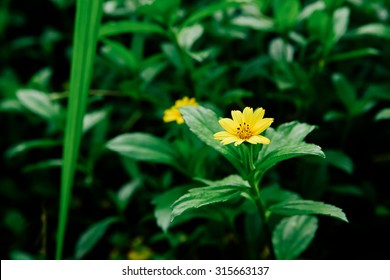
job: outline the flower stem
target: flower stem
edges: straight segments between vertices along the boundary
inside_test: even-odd
[[[274,253],[272,241],[272,232],[266,216],[266,213],[264,205],[261,198],[260,193],[258,186],[252,186],[255,191],[255,193],[254,200],[259,213],[260,217],[265,229],[265,234],[266,244],[268,248],[270,253],[269,258],[272,259],[276,259]]]
[[[276,259],[272,243],[272,233],[266,214],[266,210],[263,202],[260,195],[260,186],[259,188],[261,177],[256,171],[256,167],[254,163],[254,150],[253,145],[249,145],[249,148],[245,145],[241,151],[241,157],[244,162],[247,175],[248,174],[247,178],[249,183],[252,188],[252,197],[260,214],[260,218],[264,226],[265,237],[266,245],[269,250],[269,254],[268,259]]]

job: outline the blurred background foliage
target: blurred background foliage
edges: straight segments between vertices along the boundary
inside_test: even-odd
[[[65,258],[118,259],[244,259],[261,257],[261,248],[254,250],[257,224],[234,203],[201,209],[169,224],[170,204],[196,182],[188,183],[193,176],[217,180],[233,171],[213,150],[205,146],[183,126],[162,121],[163,111],[184,96],[195,97],[199,103],[227,117],[231,109],[241,109],[245,106],[266,108],[266,117],[275,117],[274,127],[288,121],[297,120],[318,126],[307,141],[320,145],[327,156],[326,160],[307,158],[290,160],[271,170],[263,182],[268,186],[282,187],[298,193],[304,198],[324,201],[343,208],[351,224],[321,217],[315,239],[301,257],[309,259],[375,259],[388,258],[390,247],[390,191],[387,174],[390,168],[390,3],[386,0],[235,0],[184,1],[176,0],[106,0],[105,4],[86,117],[64,252]],[[74,20],[75,4],[73,0],[51,0],[19,1],[1,0],[0,5],[0,99],[1,155],[0,184],[1,258],[22,259],[54,258],[55,240],[58,211],[60,172]],[[120,134],[134,131],[152,134],[171,143],[180,157],[177,168],[120,157],[106,148],[107,141]]]

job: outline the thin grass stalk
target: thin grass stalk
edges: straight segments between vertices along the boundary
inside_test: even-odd
[[[59,216],[56,246],[56,259],[62,259],[63,248],[72,188],[73,184],[82,133],[82,124],[86,108],[88,94],[92,75],[95,52],[102,13],[102,0],[78,0],[76,4],[76,17],[75,26],[70,81],[70,92],[68,104],[63,152],[63,161],[61,177],[61,186]]]

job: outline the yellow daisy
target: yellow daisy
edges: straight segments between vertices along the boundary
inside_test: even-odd
[[[235,147],[236,146],[241,144],[245,141],[253,144],[269,144],[270,140],[264,136],[258,135],[267,129],[271,125],[274,120],[273,118],[263,118],[266,111],[262,108],[256,109],[254,113],[251,107],[246,107],[242,112],[235,110],[231,111],[232,119],[228,118],[219,119],[219,123],[225,131],[218,132],[214,134],[214,139],[221,140],[222,144],[226,145],[234,142]]]
[[[185,97],[182,99],[180,99],[175,102],[175,105],[168,109],[164,111],[163,121],[165,122],[169,122],[176,121],[178,125],[179,124],[183,124],[184,120],[179,110],[180,107],[187,106],[198,106],[198,104],[195,99],[196,98],[191,98]]]

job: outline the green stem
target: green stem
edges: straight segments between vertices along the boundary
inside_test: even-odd
[[[262,200],[260,194],[259,188],[256,186],[251,186],[254,187],[255,193],[254,200],[259,213],[261,219],[265,229],[265,233],[266,243],[269,249],[270,253],[270,257],[271,259],[275,259],[275,258],[272,241],[272,232],[266,216],[266,213],[264,205]]]
[[[264,206],[264,204],[261,198],[259,186],[259,181],[256,180],[256,175],[254,161],[254,150],[253,145],[250,145],[249,159],[249,166],[250,170],[249,183],[254,191],[254,193],[253,198],[259,213],[260,217],[265,229],[265,233],[266,243],[269,249],[270,253],[270,258],[275,259],[275,258],[272,241],[272,232],[266,216],[266,210]]]

